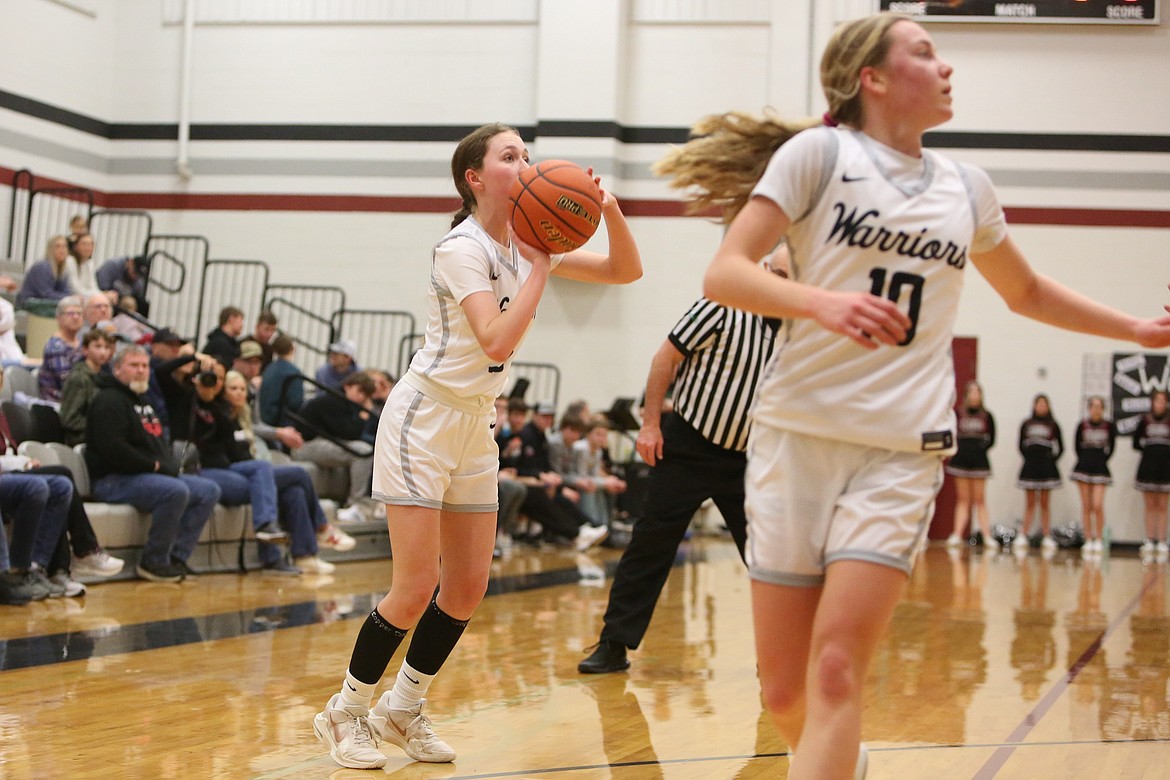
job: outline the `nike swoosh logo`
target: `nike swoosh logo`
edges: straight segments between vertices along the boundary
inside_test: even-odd
[[[490,280],[494,281],[499,279],[499,274],[497,273],[489,273]]]
[[[495,429],[496,427],[496,423],[492,422],[489,426],[490,429]]]
[[[356,688],[355,688],[346,681],[345,680],[346,687],[348,687],[350,691],[356,692]]]
[[[861,176],[857,177],[851,177],[847,174],[843,172],[841,179],[842,183],[849,183],[866,180],[868,177]]]
[[[404,672],[404,676],[414,684],[419,684],[419,680],[416,680],[410,677],[410,675]]]

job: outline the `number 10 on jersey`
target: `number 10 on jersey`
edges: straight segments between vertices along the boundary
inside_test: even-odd
[[[910,344],[916,333],[925,279],[919,275],[898,271],[889,276],[887,268],[875,267],[870,270],[871,294],[887,298],[896,304],[900,304],[904,289],[909,288],[909,307],[906,313],[911,322],[905,337],[897,346],[905,346]]]

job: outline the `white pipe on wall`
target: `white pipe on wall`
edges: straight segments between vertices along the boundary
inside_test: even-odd
[[[183,179],[190,179],[193,173],[190,167],[189,157],[191,99],[191,88],[193,76],[193,39],[195,10],[194,5],[195,0],[184,0],[184,11],[181,53],[180,88],[180,99],[178,125],[178,142],[176,170]]]

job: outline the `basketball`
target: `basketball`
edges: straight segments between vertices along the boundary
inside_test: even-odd
[[[512,202],[511,221],[516,235],[521,241],[543,249],[551,254],[569,252],[584,244],[599,227],[601,214],[601,192],[593,180],[579,165],[563,160],[546,160],[522,171],[509,196]]]

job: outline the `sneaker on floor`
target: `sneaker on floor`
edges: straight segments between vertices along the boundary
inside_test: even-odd
[[[1051,551],[1057,549],[1057,544],[1055,540],[1050,536],[1044,536],[1041,542],[1041,546],[1042,550],[1046,550]]]
[[[1152,553],[1155,551],[1156,547],[1154,540],[1150,539],[1146,539],[1142,544],[1139,549],[1139,553]]]
[[[333,564],[323,560],[317,556],[305,556],[294,559],[293,563],[295,567],[308,574],[330,574],[334,572],[337,567]]]
[[[174,568],[183,574],[184,581],[195,581],[202,572],[196,570],[191,567],[188,562],[177,558],[172,558],[171,563]]]
[[[318,546],[342,552],[351,550],[356,546],[356,542],[354,538],[335,526],[329,525],[317,532]]]
[[[23,575],[4,571],[0,573],[0,605],[21,605],[26,604],[33,600],[39,600],[47,597],[47,593],[28,584]]]
[[[1166,541],[1160,541],[1156,543],[1155,550],[1157,554],[1161,555],[1170,553],[1170,545],[1168,545]]]
[[[78,577],[93,577],[98,578],[111,577],[120,573],[124,567],[124,561],[108,554],[105,550],[100,548],[82,557],[73,557],[71,565],[71,572]]]
[[[136,572],[139,577],[148,581],[157,582],[177,583],[182,581],[185,575],[183,571],[175,567],[172,563],[162,564],[149,564],[141,561],[136,567]]]
[[[80,597],[85,595],[87,590],[85,585],[77,581],[73,580],[67,572],[57,572],[48,578],[51,583],[62,588],[64,597]]]
[[[384,740],[401,748],[408,756],[417,761],[432,763],[444,763],[454,761],[456,757],[455,751],[435,734],[431,722],[427,716],[421,712],[427,700],[422,699],[418,704],[407,710],[391,709],[385,704],[390,693],[388,690],[373,708],[371,716],[371,724],[377,723],[382,726],[381,736]]]
[[[602,674],[626,670],[631,666],[627,656],[627,648],[619,642],[600,640],[593,648],[592,654],[578,664],[578,672],[584,674]]]
[[[258,540],[271,543],[286,541],[288,537],[286,532],[282,529],[274,522],[268,522],[255,529],[255,536]]]
[[[1029,547],[1029,542],[1026,536],[1022,533],[1019,533],[1014,539],[1012,543],[1013,548],[1020,549],[1025,549]]]
[[[388,758],[376,748],[380,740],[381,724],[378,718],[362,708],[341,706],[340,694],[334,694],[323,711],[314,717],[314,732],[318,739],[330,749],[330,756],[335,762],[344,767],[358,769],[383,768]]]
[[[578,551],[583,552],[600,543],[608,536],[609,530],[607,526],[592,526],[587,524],[581,526],[578,534],[574,541],[574,545]]]
[[[301,569],[286,560],[282,559],[279,561],[262,566],[261,573],[264,576],[270,576],[293,577],[299,576],[303,573]]]
[[[945,544],[949,547],[959,547],[962,543],[960,537],[952,533],[947,539]]]
[[[61,598],[66,596],[66,588],[63,583],[50,579],[46,572],[36,564],[33,564],[33,568],[27,572],[26,577],[31,581],[35,582],[48,591],[48,598]]]
[[[361,508],[356,504],[348,507],[344,507],[337,510],[336,516],[338,521],[342,522],[359,523],[368,521]]]

